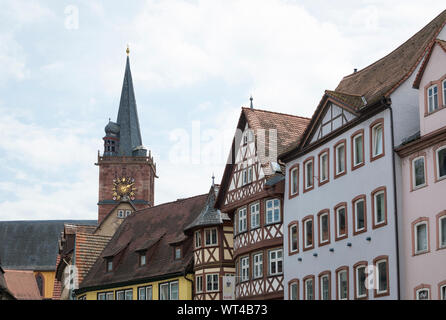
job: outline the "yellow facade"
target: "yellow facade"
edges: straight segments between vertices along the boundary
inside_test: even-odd
[[[44,286],[43,298],[46,299],[50,299],[53,297],[53,293],[55,276],[55,271],[34,271],[34,276],[38,275],[36,274],[41,274],[44,280],[43,282]]]
[[[186,280],[183,276],[157,281],[149,282],[143,282],[136,284],[128,286],[117,287],[108,289],[98,290],[85,292],[77,295],[76,299],[81,299],[85,297],[85,300],[98,300],[98,294],[102,293],[106,293],[113,292],[113,298],[116,299],[116,292],[119,291],[132,289],[132,294],[133,300],[138,300],[138,288],[152,286],[152,300],[159,300],[159,289],[160,285],[176,281],[178,281],[178,296],[179,300],[192,300],[192,288],[193,282],[189,281],[194,279],[193,273],[186,276],[190,280]]]

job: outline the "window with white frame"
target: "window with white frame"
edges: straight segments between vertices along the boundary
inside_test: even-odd
[[[125,213],[125,217],[129,217],[127,216],[131,215],[132,211],[130,210],[126,210]]]
[[[290,191],[291,195],[294,195],[298,193],[298,167],[294,167],[290,172]]]
[[[314,300],[314,278],[309,278],[304,280],[305,299],[306,300]]]
[[[116,299],[119,300],[133,300],[133,291],[132,289],[129,289],[125,290],[121,290],[116,292]]]
[[[206,284],[207,292],[214,292],[219,290],[219,274],[207,274],[206,277]]]
[[[113,293],[114,292],[102,292],[97,294],[97,300],[114,300]]]
[[[413,188],[418,188],[426,185],[425,166],[425,158],[423,155],[412,160],[412,172],[413,184]]]
[[[167,283],[162,283],[164,284],[160,284],[159,289],[159,300],[169,300],[169,284]]]
[[[438,93],[438,86],[436,85],[432,85],[427,89],[428,101],[428,112],[430,113],[438,109],[439,108]]]
[[[146,251],[141,251],[143,252],[139,252],[139,265],[142,266],[146,265]]]
[[[259,278],[263,277],[263,253],[260,252],[253,255],[253,279]]]
[[[340,143],[342,144],[337,145],[335,149],[336,173],[336,175],[339,175],[345,172],[345,143]]]
[[[415,250],[415,254],[423,253],[428,251],[428,228],[427,221],[422,221],[420,222],[415,224],[414,227],[414,232],[415,240],[414,238]]]
[[[387,259],[383,259],[376,262],[376,280],[377,288],[376,290],[377,294],[383,294],[387,292],[388,290],[388,266]]]
[[[200,248],[201,246],[201,231],[196,231],[195,234],[195,248]]]
[[[436,155],[437,174],[437,178],[440,179],[441,179],[446,177],[446,146],[445,146],[438,149],[437,148]]]
[[[386,211],[385,205],[386,207],[385,198],[385,192],[386,191],[383,190],[376,192],[373,194],[374,208],[374,220],[375,226],[377,226],[385,223],[386,221]]]
[[[337,283],[338,299],[341,300],[347,300],[348,298],[348,271],[345,269],[341,270],[337,273]]]
[[[297,300],[298,296],[298,285],[297,281],[292,281],[294,282],[289,283],[289,299],[292,300]]]
[[[138,300],[152,300],[152,286],[149,286],[145,287],[139,287],[138,290]]]
[[[216,228],[213,228],[209,229],[205,229],[205,245],[208,246],[218,245],[217,234],[217,230]]]
[[[314,247],[313,246],[313,218],[311,217],[309,218],[308,218],[303,221],[304,243],[304,247],[305,249]]]
[[[290,226],[289,230],[289,234],[290,244],[289,242],[290,248],[290,252],[294,252],[298,251],[298,228],[297,224],[294,224]]]
[[[319,182],[322,183],[328,180],[329,178],[329,167],[328,152],[324,152],[324,153],[320,155],[319,163],[320,165],[319,171],[320,170]]]
[[[118,210],[117,215],[118,218],[124,218],[125,216],[124,210],[120,210],[122,209]]]
[[[179,247],[175,247],[174,252],[175,261],[176,260],[181,259],[181,247],[177,246]]]
[[[442,300],[446,300],[446,284],[441,286],[440,287],[440,299]]]
[[[241,277],[240,275],[241,281],[248,281],[249,279],[249,257],[248,256],[240,258],[240,265]]]
[[[319,240],[320,244],[323,244],[329,242],[330,238],[329,240],[330,233],[329,235],[329,211],[322,213],[319,216]]]
[[[378,156],[383,154],[384,151],[383,146],[384,142],[383,131],[383,127],[382,123],[378,123],[372,127],[371,133],[372,135],[372,158],[378,157]]]
[[[366,215],[365,202],[365,198],[361,198],[357,200],[353,203],[354,209],[354,224],[355,232],[360,232],[365,230],[366,226]]]
[[[250,205],[250,228],[252,229],[260,227],[260,203],[258,202]]]
[[[283,261],[282,253],[282,249],[277,249],[275,250],[271,250],[268,252],[269,268],[269,275],[275,275],[282,274],[282,265]]]
[[[314,172],[313,171],[313,161],[312,159],[305,162],[305,189],[309,189],[313,187],[314,180],[313,177]]]
[[[121,291],[116,291],[116,300],[125,300],[125,293],[122,289]]]
[[[446,248],[446,215],[442,215],[438,220],[438,226],[439,230],[438,231],[439,243],[439,247],[442,248]]]
[[[446,106],[446,80],[444,80],[442,81],[442,85],[443,95],[442,93],[443,99],[443,106]]]
[[[417,290],[416,291],[416,300],[429,300],[430,292],[429,288],[421,288]]]
[[[266,224],[268,224],[277,223],[281,221],[280,214],[280,200],[276,198],[277,199],[270,199],[266,201]]]
[[[330,300],[330,278],[329,274],[325,274],[320,277],[320,296],[321,300]]]
[[[178,281],[175,281],[170,283],[170,300],[178,300],[179,298],[179,285]]]
[[[253,168],[254,167],[250,166],[248,168],[248,178],[247,176],[248,180],[247,183],[251,183],[253,180]]]
[[[362,298],[367,297],[367,293],[366,282],[367,272],[366,270],[367,266],[365,265],[361,265],[356,267],[355,274],[356,279],[355,277],[356,286],[355,291],[356,289],[356,298]]]
[[[239,233],[247,231],[247,209],[246,207],[238,210],[238,231]]]
[[[109,272],[113,271],[113,259],[111,258],[107,258],[106,261],[106,271]]]
[[[201,276],[196,276],[196,282],[195,280],[196,286],[196,293],[202,293],[203,291],[203,276],[199,275]]]
[[[353,137],[353,147],[352,145],[353,151],[353,166],[355,167],[363,163],[364,162],[363,141],[363,135],[364,134],[360,133]]]
[[[337,238],[343,238],[347,236],[347,223],[346,208],[345,206],[341,206],[337,208],[336,209],[336,234]]]
[[[179,286],[178,281],[172,281],[174,282],[163,283],[159,285],[159,300],[178,300],[179,298]]]

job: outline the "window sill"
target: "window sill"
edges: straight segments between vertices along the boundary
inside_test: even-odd
[[[304,249],[302,250],[304,251],[308,251],[314,249],[314,245],[311,246],[302,248]]]
[[[425,184],[419,186],[413,187],[412,186],[411,192],[416,191],[420,189],[422,189],[428,186],[429,185],[425,183]]]
[[[358,231],[354,231],[356,230],[353,231],[353,236],[359,235],[363,233],[367,232],[367,229],[365,228]]]
[[[360,163],[356,165],[353,165],[352,163],[352,171],[353,171],[360,168],[366,164],[363,162],[361,163]]]
[[[424,251],[416,252],[412,254],[413,257],[418,256],[419,256],[430,253],[430,250],[426,250]]]
[[[435,182],[439,182],[443,180],[446,180],[446,174],[445,176],[439,177],[437,178],[436,176]]]
[[[281,221],[279,221],[275,222],[265,223],[264,227],[265,225],[265,227],[268,226],[269,226],[282,223]]]
[[[336,174],[335,173],[334,179],[336,179],[345,175],[346,175],[346,171],[343,171],[343,172]]]
[[[377,229],[383,227],[387,225],[387,221],[383,222],[382,222],[378,224],[373,224],[372,229]]]
[[[343,235],[338,237],[335,237],[335,241],[340,241],[348,238],[348,234]]]
[[[380,154],[375,156],[371,156],[370,162],[372,162],[381,158],[384,157],[385,153],[384,152]]]
[[[304,188],[303,193],[309,192],[310,191],[314,189],[314,183],[312,186]]]
[[[329,181],[329,179],[326,179],[326,180],[318,182],[318,187],[320,187],[328,183]]]
[[[319,242],[318,246],[321,247],[327,245],[328,245],[330,244],[330,240],[327,240],[323,242]]]
[[[203,247],[207,248],[218,247],[219,246],[218,243],[216,244],[212,244],[206,245]],[[177,260],[179,260],[178,258]]]
[[[439,106],[438,109],[435,110],[430,112],[426,112],[424,113],[424,117],[428,117],[446,108],[446,106],[442,105],[444,106]]]

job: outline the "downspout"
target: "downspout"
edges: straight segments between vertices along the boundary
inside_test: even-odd
[[[398,216],[397,193],[397,187],[395,162],[394,139],[394,129],[393,110],[392,110],[390,98],[384,102],[390,110],[391,124],[391,128],[392,150],[392,159],[393,181],[394,203],[394,214],[395,224],[396,256],[397,278],[397,299],[400,300],[400,263],[399,259],[400,259],[399,241],[398,226],[399,226],[398,221]]]
[[[190,265],[189,266],[185,268],[183,276],[184,278],[185,279],[191,283],[191,300],[194,300],[194,284],[193,280],[192,280],[188,278],[187,277],[187,272]]]

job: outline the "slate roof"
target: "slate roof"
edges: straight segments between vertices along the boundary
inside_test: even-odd
[[[388,97],[400,84],[410,76],[422,58],[445,24],[446,20],[446,9],[433,20],[413,36],[389,54],[365,68],[343,78],[337,87],[335,91],[342,92],[346,94],[364,96],[369,105],[379,100],[384,96]]]
[[[183,236],[183,229],[193,221],[200,213],[205,204],[208,195],[204,194],[163,204],[137,211],[126,218],[119,227],[110,241],[81,283],[78,294],[89,288],[99,288],[131,282],[137,282],[147,279],[165,276],[171,274],[184,273],[193,261],[192,249],[192,237],[187,237],[182,244],[183,258],[178,260],[174,260],[174,250],[170,244]],[[149,246],[147,250],[147,265],[139,267],[139,251],[145,244]],[[113,272],[106,272],[106,256],[114,256]]]
[[[217,194],[218,194],[219,186],[214,184],[210,189],[206,202],[204,207],[196,219],[184,229],[186,232],[195,228],[209,226],[219,225],[226,221],[230,220],[229,216],[225,213],[222,213],[218,208],[217,210],[214,206]]]
[[[0,256],[2,260],[2,266],[4,269],[27,270],[55,270],[57,257],[59,248],[58,243],[59,237],[64,228],[64,223],[70,223],[94,225],[98,222],[94,220],[78,220],[80,221],[69,220],[65,221],[61,220],[49,220],[47,221],[0,221]]]
[[[3,270],[5,271],[4,275],[6,282],[8,290],[12,293],[15,298],[21,300],[41,300],[42,298],[39,291],[35,277],[33,271],[25,270]]]

